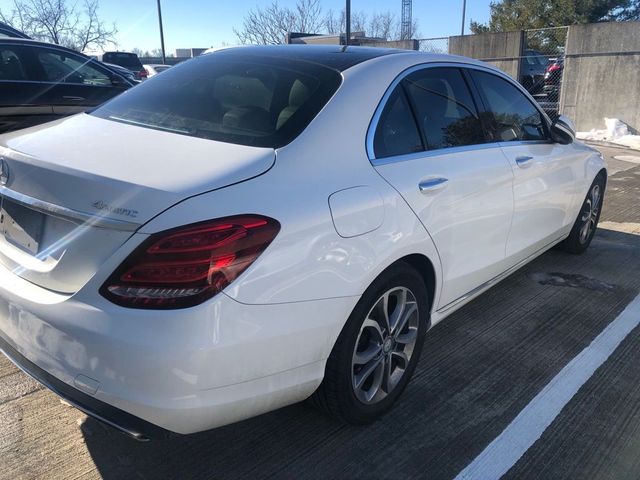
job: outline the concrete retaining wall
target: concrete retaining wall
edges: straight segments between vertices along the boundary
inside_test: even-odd
[[[512,77],[518,81],[519,75],[520,58],[523,47],[523,31],[512,32],[495,33],[476,35],[455,36],[449,38],[449,53],[484,60],[503,70]]]
[[[572,26],[569,29],[566,51],[565,64],[560,100],[560,112],[575,120],[578,130],[584,131],[594,128],[604,128],[604,117],[612,117],[619,118],[636,130],[640,130],[640,22],[614,22]]]

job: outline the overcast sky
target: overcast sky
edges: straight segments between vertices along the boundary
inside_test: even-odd
[[[247,10],[257,5],[266,6],[270,1],[253,1],[239,0],[223,1],[201,0],[162,0],[162,8],[167,52],[172,52],[177,48],[220,46],[224,42],[228,44],[238,43],[232,28],[241,26],[243,17]],[[106,21],[116,23],[119,31],[117,37],[119,50],[130,50],[135,47],[145,50],[159,48],[159,39],[156,0],[100,0],[100,17]],[[413,0],[413,17],[418,20],[419,31],[423,37],[436,37],[460,34],[461,24],[462,0]],[[352,0],[352,10],[369,13],[391,11],[400,16],[402,0]],[[489,0],[467,0],[467,32],[470,20],[487,21],[489,16]],[[322,3],[325,10],[332,9],[337,12],[344,7],[344,0],[324,0]],[[13,0],[0,0],[0,8],[4,11],[10,10]],[[279,0],[279,5],[294,5],[296,0]]]

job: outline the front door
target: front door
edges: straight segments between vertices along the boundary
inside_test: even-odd
[[[399,82],[388,99],[379,119],[369,154],[377,170],[404,198],[418,216],[431,236],[438,250],[442,266],[443,283],[440,300],[435,299],[439,308],[445,307],[506,270],[505,251],[513,210],[512,170],[499,145],[487,143],[476,107],[467,83],[460,69],[451,67],[426,67],[410,73]]]
[[[501,147],[512,168],[514,176],[514,215],[506,253],[513,263],[523,260],[562,236],[575,220],[573,207],[577,197],[577,176],[584,157],[579,151],[572,154],[572,146],[556,144],[551,141],[546,122],[539,110],[523,92],[509,81],[489,72],[473,70],[472,75],[490,119],[488,133]]]

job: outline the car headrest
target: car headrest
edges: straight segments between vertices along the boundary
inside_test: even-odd
[[[310,89],[299,80],[296,79],[293,84],[290,91],[289,98],[289,107],[299,107],[306,102],[310,95]]]

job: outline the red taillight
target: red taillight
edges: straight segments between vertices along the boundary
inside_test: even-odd
[[[154,234],[136,249],[120,266],[101,288],[102,296],[119,305],[134,308],[169,309],[190,307],[209,299],[227,286],[255,261],[276,236],[280,228],[279,222],[270,218],[254,215],[241,215],[191,225]]]
[[[547,68],[547,72],[550,73],[561,69],[561,66],[558,64],[552,64]]]
[[[142,69],[139,73],[138,75],[141,77],[145,77],[145,79],[148,75],[148,71],[147,73],[146,69]]]

